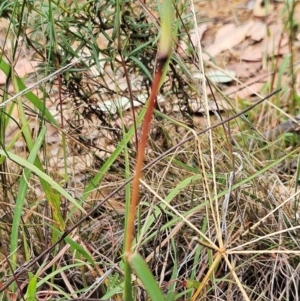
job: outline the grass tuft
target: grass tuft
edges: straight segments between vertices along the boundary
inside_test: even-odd
[[[147,2],[114,0],[66,1],[14,1],[0,2],[0,22],[6,30],[0,29],[0,69],[4,78],[1,83],[0,124],[0,300],[37,300],[41,299],[70,300],[261,300],[299,300],[300,251],[299,240],[299,158],[297,74],[296,51],[297,3],[286,3],[280,16],[285,22],[284,32],[289,39],[289,54],[282,58],[274,55],[263,58],[264,67],[272,73],[260,90],[239,99],[225,93],[227,82],[218,83],[213,75],[223,73],[222,77],[243,88],[254,89],[231,73],[224,71],[218,60],[207,61],[199,36],[193,34],[199,25],[211,19],[202,17],[209,4],[184,1]],[[20,64],[26,66],[26,72],[21,71]],[[268,33],[270,24],[265,22]],[[291,85],[285,85],[287,77]]]

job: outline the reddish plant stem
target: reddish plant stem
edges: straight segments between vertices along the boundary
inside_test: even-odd
[[[126,233],[125,248],[125,254],[129,256],[133,239],[134,226],[134,222],[136,214],[136,209],[138,205],[139,201],[139,180],[141,175],[143,164],[145,150],[148,138],[148,134],[155,105],[155,102],[159,88],[163,68],[167,59],[165,56],[158,59],[158,66],[156,74],[155,74],[150,97],[147,110],[143,124],[142,130],[142,134],[139,142],[136,165],[135,168],[135,173],[132,186],[132,190],[130,210],[127,229]]]

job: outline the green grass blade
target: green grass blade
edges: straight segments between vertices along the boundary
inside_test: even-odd
[[[137,57],[139,52],[141,51],[148,46],[148,45],[153,43],[153,41],[151,40],[149,41],[148,41],[142,44],[137,47],[131,52],[127,55],[125,54],[126,56],[131,57]]]
[[[22,214],[26,193],[28,187],[28,183],[31,173],[31,168],[25,168],[23,176],[20,181],[20,183],[15,206],[13,220],[10,249],[11,254],[11,265],[14,271],[17,264],[17,253],[15,252],[18,247],[19,229]],[[27,160],[28,164],[32,164],[35,160],[37,156],[39,150],[44,140],[44,137],[46,133],[46,126],[44,126],[41,131],[31,151]]]
[[[65,242],[66,242],[75,250],[85,258],[89,263],[94,264],[95,262],[87,252],[76,242],[71,238],[68,236],[64,238]],[[57,236],[61,236],[62,234],[63,233],[54,227],[52,225],[48,224],[49,227],[55,232],[56,232]]]
[[[51,207],[53,217],[55,224],[56,222],[58,226],[62,231],[65,227],[65,223],[61,214],[60,209],[60,196],[51,188],[47,182],[40,178],[40,181],[45,193],[47,201],[48,201]],[[22,124],[24,128],[23,133],[24,139],[25,137],[26,144],[30,152],[31,152],[33,146],[33,142],[31,134],[31,130],[28,124],[27,118],[23,108],[23,104],[20,97],[17,100],[19,112],[20,119]],[[16,91],[19,92],[19,88],[17,78],[13,71],[12,73],[12,77],[14,85]],[[43,167],[38,156],[37,155],[34,164],[43,171]],[[55,240],[55,237],[52,238]]]
[[[155,279],[146,263],[142,257],[138,253],[134,253],[130,255],[128,259],[131,266],[143,284],[145,289],[148,293],[150,296],[151,300],[156,301],[165,301],[165,299]]]
[[[10,152],[6,152],[0,149],[0,155],[2,155],[10,159],[20,165],[29,169],[33,172],[39,177],[43,179],[45,181],[49,183],[49,185],[68,200],[77,208],[83,212],[85,212],[85,211],[72,196],[68,193],[57,183],[49,176],[37,167],[26,160]]]
[[[148,78],[149,78],[152,82],[153,78],[151,74],[144,64],[137,58],[132,56],[130,57],[129,58],[129,59],[135,62],[140,68]]]
[[[27,300],[30,301],[36,301],[36,297],[37,283],[37,276],[34,276],[30,281],[28,285],[27,294]]]

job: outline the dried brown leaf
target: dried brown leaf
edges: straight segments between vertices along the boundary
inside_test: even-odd
[[[230,50],[234,47],[242,42],[245,38],[248,32],[254,24],[252,20],[247,23],[247,24],[240,26],[239,27],[234,24],[229,24],[225,25],[217,32],[214,43],[208,47],[207,47],[205,51],[208,55],[204,55],[204,59],[207,59],[209,55],[213,57],[225,50]]]

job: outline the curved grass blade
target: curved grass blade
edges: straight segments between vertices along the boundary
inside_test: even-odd
[[[39,177],[48,182],[49,185],[51,186],[58,192],[68,200],[77,208],[83,212],[86,213],[86,212],[70,194],[65,190],[49,176],[42,171],[37,167],[26,160],[10,152],[4,151],[0,149],[0,155],[2,155],[10,159],[20,165],[29,169],[33,172]]]

